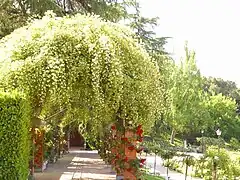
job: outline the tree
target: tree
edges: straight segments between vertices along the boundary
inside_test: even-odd
[[[170,102],[170,110],[168,116],[168,121],[172,130],[171,137],[171,143],[174,143],[174,138],[177,132],[189,132],[189,130],[198,129],[202,121],[202,117],[199,116],[199,112],[201,109],[202,104],[201,103],[204,97],[202,86],[202,80],[200,72],[196,66],[195,57],[195,52],[189,51],[187,45],[185,49],[186,54],[185,59],[186,60],[181,62],[180,66],[173,66],[172,73],[169,77],[168,90],[168,97]],[[205,113],[200,113],[203,114]]]
[[[131,0],[127,1],[113,0],[57,0],[40,0],[42,1],[36,0],[4,0],[0,2],[0,38],[4,37],[5,35],[10,34],[13,30],[18,28],[24,25],[26,25],[27,21],[30,17],[37,17],[41,18],[45,13],[46,11],[51,10],[59,16],[69,15],[73,15],[77,13],[85,14],[89,13],[98,15],[107,20],[111,21],[116,22],[128,16],[127,9],[129,7],[133,4]]]
[[[150,128],[159,112],[159,107],[162,102],[162,95],[161,86],[159,81],[160,75],[156,64],[150,59],[148,55],[135,40],[131,38],[133,34],[129,29],[121,27],[113,23],[100,21],[98,18],[78,15],[70,17],[56,18],[51,13],[40,20],[36,20],[31,24],[16,31],[2,40],[0,49],[2,54],[1,59],[6,64],[11,64],[9,70],[4,76],[2,80],[5,91],[12,89],[17,89],[28,94],[33,110],[32,120],[44,119],[52,114],[52,109],[65,109],[63,120],[69,119],[77,121],[86,125],[89,133],[97,137],[103,127],[119,118],[123,119],[125,122],[132,121],[133,124],[142,124],[146,130]],[[77,114],[83,114],[77,119],[72,119]],[[7,43],[9,48],[4,48]]]
[[[0,38],[4,37],[5,35],[10,34],[13,30],[18,28],[25,24],[26,20],[26,17],[23,16],[23,14],[19,13],[18,10],[14,9],[16,8],[12,6],[12,2],[9,0],[4,0],[0,2]]]
[[[237,86],[235,82],[224,80],[220,78],[208,77],[210,78],[205,78],[204,85],[204,90],[212,94],[213,93],[217,94],[221,93],[225,96],[232,98],[236,100],[240,100],[240,91]]]
[[[240,123],[239,119],[237,116],[236,110],[237,106],[235,101],[232,99],[221,94],[216,94],[218,95],[213,95],[206,99],[206,107],[210,115],[210,118],[207,123],[207,132],[209,136],[216,136],[216,132],[215,131],[219,128],[220,128],[222,132],[221,136],[225,138],[226,140],[230,140],[231,137],[235,137],[238,138],[239,136],[240,130],[239,132]]]
[[[167,42],[167,39],[170,37],[158,37],[156,36],[156,32],[154,32],[154,29],[158,24],[159,17],[150,18],[144,17],[142,16],[140,11],[141,9],[139,2],[138,2],[135,0],[134,4],[135,12],[134,14],[130,14],[128,20],[130,20],[129,26],[133,29],[136,34],[136,35],[139,40],[139,42],[142,42],[145,48],[149,53],[150,54],[156,58],[158,58],[157,55],[166,55],[167,53],[164,47],[164,46]]]
[[[167,37],[157,37],[156,32],[155,34],[154,29],[158,24],[158,17],[152,18],[143,17],[140,12],[141,8],[139,3],[135,0],[134,2],[134,6],[135,12],[129,15],[129,19],[127,19],[127,25],[131,27],[135,33],[135,37],[138,39],[139,43],[141,43],[150,55],[154,62],[155,61],[158,65],[159,71],[161,75],[160,79],[163,96],[163,101],[164,101],[161,107],[160,106],[161,114],[155,121],[155,125],[151,131],[151,136],[154,137],[160,136],[162,137],[166,135],[166,130],[167,130],[164,114],[167,108],[167,103],[164,96],[166,96],[165,90],[166,86],[166,78],[164,77],[167,77],[169,72],[169,66],[173,61],[169,58],[165,49],[164,46],[167,42]]]

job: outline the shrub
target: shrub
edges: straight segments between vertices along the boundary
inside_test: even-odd
[[[6,93],[0,92],[0,180],[26,180],[28,175],[29,169],[28,170],[29,162],[29,151],[30,153],[29,144],[29,136],[30,110],[28,102],[21,94],[15,92],[13,93]]]
[[[207,151],[206,156],[209,160],[205,169],[211,169],[212,167],[213,161],[216,161],[216,164],[218,168],[218,176],[224,178],[232,179],[233,174],[231,170],[231,165],[232,161],[229,154],[227,150],[220,148],[222,149],[218,149],[218,147],[210,146]],[[211,174],[210,172],[209,176]]]
[[[207,150],[205,156],[198,158],[192,159],[192,161],[189,165],[192,167],[189,170],[189,174],[191,173],[193,176],[198,177],[202,177],[206,180],[211,180],[212,178],[212,173],[214,161],[216,163],[217,169],[217,175],[219,179],[230,179],[239,178],[240,176],[240,158],[239,154],[228,151],[226,149],[215,147],[217,146],[210,146]],[[172,169],[180,172],[183,173],[185,172],[184,165],[185,164],[183,160],[177,161],[175,156],[174,158],[169,161],[168,164],[163,164],[166,166],[168,165],[170,169]]]
[[[210,146],[219,146],[224,147],[225,145],[225,143],[224,139],[220,138],[203,137],[202,137],[201,138],[197,138],[197,141],[202,145],[200,146],[204,146],[204,149],[206,149]]]
[[[239,140],[235,138],[231,138],[230,143],[230,147],[235,150],[239,150],[240,148],[240,144]]]

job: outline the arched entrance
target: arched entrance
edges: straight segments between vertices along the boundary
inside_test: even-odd
[[[82,147],[83,149],[84,145],[84,139],[82,135],[80,134],[78,130],[74,129],[75,130],[71,131],[70,136],[70,147]]]

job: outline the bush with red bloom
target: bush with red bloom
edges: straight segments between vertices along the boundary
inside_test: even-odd
[[[142,150],[143,152],[143,149],[145,148],[141,147],[135,151],[138,153],[140,153]]]
[[[142,126],[143,125],[139,125],[137,128],[137,134],[142,134],[143,133]]]
[[[123,141],[128,142],[128,138],[124,137],[120,139]]]
[[[136,132],[137,136],[138,134],[137,141],[142,142],[143,140],[143,132],[142,125],[139,125],[137,128]]]
[[[142,136],[143,132],[143,130],[141,129],[137,129],[136,134],[140,136]]]
[[[141,137],[137,140],[140,142],[143,142],[143,137]]]
[[[111,128],[112,130],[116,130],[116,126],[114,125],[112,125]]]
[[[140,159],[140,163],[143,164],[145,163],[146,159]]]
[[[120,155],[118,154],[116,154],[116,159],[120,159]]]
[[[110,154],[106,157],[111,161],[109,161],[114,167],[117,172],[117,174],[121,174],[125,172],[126,171],[128,171],[138,177],[140,177],[136,174],[139,173],[140,168],[142,168],[146,159],[138,159],[136,156],[136,152],[139,153],[143,150],[143,147],[138,147],[137,141],[138,142],[142,142],[143,140],[143,132],[142,125],[140,125],[136,127],[126,127],[122,129],[123,131],[115,124],[114,123],[111,127],[111,131],[109,131],[110,140],[108,140],[108,143],[104,143],[104,140],[102,145],[104,146],[106,150],[110,152]]]
[[[115,164],[116,160],[114,159],[112,159],[111,164]]]
[[[127,148],[132,151],[136,148],[132,145]]]

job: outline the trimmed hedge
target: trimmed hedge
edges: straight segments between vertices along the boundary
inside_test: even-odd
[[[26,180],[28,176],[29,168],[30,136],[29,130],[30,124],[30,107],[27,100],[20,94],[15,92],[9,93],[0,92],[0,180]]]

